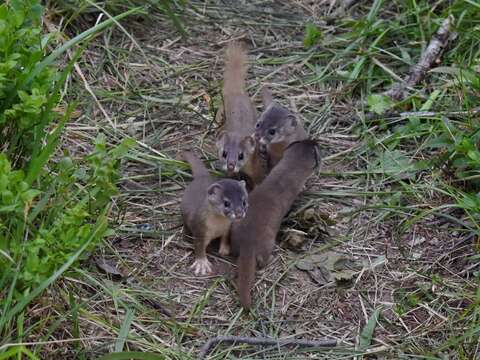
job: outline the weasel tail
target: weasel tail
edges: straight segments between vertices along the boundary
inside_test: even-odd
[[[229,94],[235,94],[244,93],[245,91],[246,65],[246,61],[247,59],[245,51],[239,43],[233,42],[228,45],[226,52],[225,66],[224,75],[224,90],[223,88],[224,95]]]
[[[194,178],[201,176],[209,175],[207,168],[205,166],[199,158],[195,156],[192,152],[188,151],[183,151],[181,155],[182,158],[190,164],[192,170],[192,174]]]
[[[243,251],[245,252],[240,253],[237,264],[238,270],[238,289],[241,303],[243,307],[247,310],[249,310],[251,306],[251,289],[254,280],[256,267],[256,255],[252,252],[247,252]]]

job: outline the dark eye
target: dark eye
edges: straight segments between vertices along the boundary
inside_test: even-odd
[[[242,153],[241,153],[238,155],[238,159],[241,160],[245,159],[244,158],[244,154]]]
[[[223,151],[222,156],[223,158],[227,158],[227,152],[225,151]]]
[[[244,209],[247,205],[246,201],[244,199],[243,204]]]
[[[269,132],[269,134],[273,136],[274,134],[275,136],[276,130],[274,129],[270,129]]]
[[[224,205],[226,208],[230,207],[230,201],[226,200],[224,201]]]
[[[260,126],[260,122],[257,122],[255,127],[258,129]]]

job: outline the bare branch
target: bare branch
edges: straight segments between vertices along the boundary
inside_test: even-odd
[[[436,33],[432,38],[428,46],[422,54],[418,63],[412,67],[410,73],[403,83],[397,83],[389,90],[384,94],[395,100],[402,100],[406,95],[406,90],[411,88],[418,84],[425,76],[427,72],[438,60],[443,50],[447,45],[450,35],[450,30],[454,19],[453,16],[449,16],[444,20]]]

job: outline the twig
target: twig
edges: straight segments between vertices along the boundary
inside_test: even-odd
[[[372,121],[380,119],[395,118],[405,119],[411,117],[420,117],[424,118],[431,117],[436,117],[445,116],[449,118],[453,118],[474,117],[480,114],[480,107],[476,107],[468,110],[462,111],[408,111],[404,112],[390,111],[380,115],[375,113],[370,112],[365,115],[365,120]]]
[[[403,83],[397,83],[389,90],[384,94],[395,100],[400,100],[404,98],[406,94],[406,90],[415,86],[424,78],[427,72],[439,58],[443,50],[446,46],[448,42],[450,33],[450,29],[454,19],[451,15],[445,19],[440,27],[432,38],[427,48],[422,54],[418,63],[412,67],[410,73]]]
[[[218,337],[211,338],[200,350],[198,359],[201,360],[205,358],[212,347],[217,344],[222,342],[225,343],[236,344],[240,343],[252,345],[281,346],[289,346],[312,347],[333,347],[337,345],[337,340],[307,340],[291,339],[281,340],[268,338],[254,337],[228,336],[216,336]]]

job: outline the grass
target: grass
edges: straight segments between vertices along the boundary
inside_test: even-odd
[[[123,28],[111,27],[95,37],[76,62],[78,66],[66,82],[64,102],[75,101],[75,117],[66,123],[60,146],[79,158],[89,153],[98,133],[104,133],[108,145],[116,145],[128,136],[137,139],[138,145],[123,157],[120,173],[120,194],[114,198],[110,219],[114,234],[93,254],[122,272],[121,280],[99,269],[93,258],[83,260],[80,265],[67,270],[32,302],[28,301],[9,326],[10,340],[0,342],[0,358],[63,358],[88,359],[111,353],[108,358],[142,358],[127,352],[149,352],[168,359],[193,359],[207,339],[216,335],[232,335],[338,339],[342,344],[334,349],[283,349],[217,345],[209,358],[334,359],[381,357],[395,359],[473,359],[478,353],[479,316],[478,193],[478,114],[467,113],[478,106],[479,13],[475,2],[377,1],[367,3],[359,2],[346,11],[327,3],[250,2],[244,6],[215,2],[201,3],[194,0],[177,12],[188,35],[184,37],[165,12],[152,10],[146,15],[121,21]],[[234,272],[231,259],[224,259],[210,252],[218,275],[198,279],[189,272],[191,244],[182,241],[178,203],[186,182],[190,181],[189,169],[175,158],[181,149],[192,149],[210,160],[214,158],[214,112],[220,96],[222,50],[228,39],[241,37],[250,44],[249,92],[258,99],[259,84],[268,83],[277,99],[300,114],[312,136],[321,142],[326,160],[286,219],[280,239],[291,229],[307,233],[300,247],[293,249],[285,241],[276,248],[274,262],[256,277],[254,314],[250,317],[241,312],[232,280]],[[403,101],[378,103],[378,96],[407,74],[446,15],[454,14],[457,34],[443,54],[439,64]],[[347,282],[318,282],[317,273],[298,270],[299,259],[333,250],[361,265],[359,271]],[[57,2],[50,10],[54,24],[69,23],[64,31],[72,37],[95,24],[101,11],[89,7],[88,13],[62,13]],[[318,215],[312,225],[304,215],[310,208]],[[124,12],[132,5],[118,0],[119,8]],[[308,22],[310,34],[305,48],[305,27]],[[434,115],[424,116],[418,111],[431,111]]]

